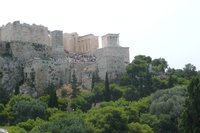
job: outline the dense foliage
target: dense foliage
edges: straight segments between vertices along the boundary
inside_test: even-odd
[[[184,110],[182,114],[182,118],[180,119],[179,126],[179,131],[183,133],[199,133],[200,131],[200,105],[199,107],[200,99],[199,95],[200,93],[200,79],[196,77],[197,78],[193,78],[190,82],[187,89],[189,96],[190,97],[186,98],[184,106]]]
[[[19,94],[19,85],[15,89],[15,93],[8,92],[4,86],[0,84],[0,127],[6,129],[11,133],[94,133],[172,133],[183,132],[194,133],[199,132],[199,104],[200,82],[199,78],[191,79],[196,76],[200,76],[200,71],[196,72],[196,67],[191,64],[186,64],[183,69],[176,69],[168,67],[167,61],[163,58],[153,59],[149,56],[141,55],[137,55],[134,59],[126,68],[126,72],[114,82],[109,82],[108,73],[105,76],[105,82],[101,81],[97,73],[92,73],[92,91],[81,91],[74,70],[71,83],[71,91],[67,90],[63,90],[59,96],[57,92],[58,87],[51,84],[47,87],[42,96],[34,99],[28,96],[22,95]]]

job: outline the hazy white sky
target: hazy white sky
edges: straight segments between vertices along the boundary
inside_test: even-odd
[[[171,68],[183,68],[185,64],[190,63],[196,66],[199,71],[200,69],[200,0],[58,0],[54,1],[46,0],[2,0],[0,3],[0,26],[18,20],[22,23],[26,23],[30,24],[34,23],[38,25],[43,25],[51,30],[62,30],[69,33],[76,32],[80,35],[85,35],[91,33],[98,36],[102,36],[108,33],[120,33],[119,41],[121,46],[130,48],[130,63],[135,56],[140,54],[153,57],[153,59],[161,57],[166,59]]]

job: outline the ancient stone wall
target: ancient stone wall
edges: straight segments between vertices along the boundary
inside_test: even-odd
[[[34,25],[36,24],[31,25],[27,24],[22,24],[18,21],[16,21],[12,23],[9,23],[1,28],[1,40],[4,41],[18,41],[34,43],[44,44],[49,45],[49,38],[48,33],[49,33],[47,28],[43,26],[39,25]]]
[[[51,57],[57,59],[65,59],[66,57],[66,53],[64,52],[63,43],[63,33],[64,32],[58,30],[54,31],[51,33],[52,37],[52,50]]]
[[[71,79],[71,71],[70,64],[66,62],[60,61],[56,61],[38,60],[30,60],[30,61],[26,63],[24,70],[24,78],[26,83],[27,81],[30,85],[34,85],[39,94],[41,94],[44,90],[50,83],[54,83],[54,85],[69,84]]]
[[[112,80],[118,77],[118,76],[126,71],[126,69],[125,69],[129,62],[129,53],[128,49],[130,48],[119,47],[121,46],[109,46],[111,47],[106,47],[99,49],[95,52],[99,74],[99,76],[103,81],[105,78],[105,73],[108,72],[110,77],[110,80]]]
[[[0,41],[0,56],[5,56],[3,55],[8,54],[12,55],[10,45],[10,43],[5,41]]]
[[[13,57],[21,58],[26,59],[32,59],[36,57],[44,57],[44,54],[49,54],[47,53],[51,52],[51,47],[46,45],[38,44],[34,43],[22,42],[17,41],[14,41],[10,42],[10,48],[12,52]]]
[[[52,51],[63,51],[64,50],[63,47],[63,32],[58,30],[53,31],[51,32],[52,38]]]

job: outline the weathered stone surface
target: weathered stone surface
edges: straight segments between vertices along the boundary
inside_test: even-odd
[[[9,133],[7,130],[0,128],[0,133]]]
[[[22,24],[18,21],[14,21],[16,22],[6,24],[6,25],[1,27],[1,40],[4,41],[18,41],[25,42],[36,43],[50,45],[48,44],[49,40],[49,33],[47,28],[43,26],[39,25],[34,25],[36,24],[31,25],[27,24]]]
[[[70,64],[67,62],[61,61],[57,61],[39,60],[31,60],[27,62],[24,69],[24,81],[30,84],[31,85],[35,86],[36,89],[39,94],[41,94],[45,88],[47,88],[49,84],[54,83],[54,85],[64,84],[68,84],[70,83],[71,73]]]
[[[86,89],[91,89],[92,74],[97,72],[101,80],[104,80],[106,72],[108,72],[110,81],[113,81],[119,76],[124,73],[129,62],[129,47],[121,47],[119,44],[119,34],[108,34],[102,37],[102,48],[99,49],[98,37],[90,34],[84,36],[80,36],[76,33],[67,34],[57,30],[50,33],[46,27],[35,25],[21,24],[17,21],[18,22],[9,23],[5,26],[0,27],[0,83],[4,83],[7,90],[12,91],[16,86],[19,82],[24,81],[25,84],[20,88],[20,92],[31,96],[35,97],[39,96],[50,83],[54,83],[54,85],[69,84],[71,81],[71,77],[74,70],[79,83],[82,83],[82,87]]]
[[[30,86],[29,85],[25,83],[26,84],[21,85],[20,88],[20,94],[24,95],[28,95],[34,98],[36,98],[38,95],[38,93],[34,87]]]
[[[68,51],[78,52],[82,52],[93,51],[91,52],[97,51],[95,50],[99,48],[98,36],[94,36],[93,34],[89,34],[84,36],[78,36],[78,34],[76,33],[64,33],[63,36],[63,41],[64,49]]]
[[[9,91],[10,91],[15,88],[18,83],[23,80],[23,70],[24,60],[19,58],[15,58],[3,57],[0,56],[0,83],[4,85],[5,88]]]

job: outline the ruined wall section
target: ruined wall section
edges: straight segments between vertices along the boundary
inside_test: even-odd
[[[92,77],[92,73],[97,71],[97,64],[94,62],[78,62],[74,63],[71,63],[71,68],[73,68],[75,72],[77,79],[78,82],[81,83],[83,88],[87,89],[91,89]]]
[[[46,27],[39,25],[34,25],[36,24],[31,25],[27,24],[22,24],[18,21],[14,21],[16,22],[10,23],[6,24],[8,25],[2,26],[1,35],[1,40],[4,41],[20,41],[24,42],[37,43],[42,44],[49,45],[49,33],[47,27]]]
[[[22,42],[17,41],[13,41],[11,42],[10,43],[10,47],[12,54],[13,57],[21,58],[26,59],[31,59],[37,57],[39,58],[44,57],[44,54],[49,54],[47,53],[51,52],[51,47],[46,45],[38,44],[34,43]]]
[[[99,77],[103,80],[105,79],[105,75],[107,71],[109,74],[109,79],[112,80],[116,78],[123,73],[126,72],[126,66],[128,65],[129,61],[129,54],[128,49],[130,48],[127,48],[116,46],[117,47],[114,46],[110,47],[105,47],[97,50],[95,54],[95,55],[97,59],[97,64],[99,73]]]
[[[58,30],[54,30],[56,31],[51,32],[52,38],[52,50],[51,57],[55,59],[66,59],[66,53],[64,52],[63,43],[63,31]]]
[[[25,82],[26,82],[30,85],[36,86],[35,87],[36,89],[39,94],[40,94],[45,90],[43,89],[47,88],[50,83],[54,83],[54,85],[56,85],[69,84],[71,80],[71,71],[70,64],[66,62],[60,61],[55,61],[37,60],[30,60],[30,61],[26,63],[24,70],[24,76]]]
[[[8,55],[12,56],[11,48],[10,47],[10,43],[5,41],[0,41],[0,56],[4,56],[10,54]]]

